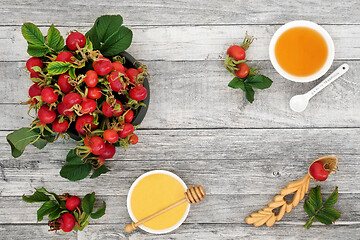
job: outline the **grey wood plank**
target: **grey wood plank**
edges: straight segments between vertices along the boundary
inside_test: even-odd
[[[306,92],[316,85],[319,81],[306,84],[294,83],[284,79],[274,70],[269,61],[254,61],[249,64],[261,67],[260,73],[264,74],[273,79],[274,83],[268,90],[256,90],[255,100],[251,105],[245,98],[244,93],[240,90],[231,89],[227,85],[232,78],[219,61],[169,62],[150,61],[145,63],[148,67],[152,77],[150,81],[151,95],[149,109],[141,127],[146,128],[300,128],[323,127],[360,127],[360,113],[358,103],[360,99],[359,81],[357,77],[360,73],[360,61],[349,61],[350,69],[343,77],[337,80],[322,91],[310,101],[307,109],[302,113],[296,113],[291,110],[288,103],[292,96]],[[28,100],[28,86],[32,85],[24,69],[25,63],[0,63],[0,70],[3,74],[0,90],[0,111],[4,114],[0,114],[0,130],[12,130],[29,125],[32,120],[27,114],[27,106],[13,104]],[[343,61],[336,61],[328,74],[340,65]]]
[[[244,219],[252,213],[265,207],[272,199],[277,194],[247,194],[241,193],[239,194],[207,195],[201,203],[191,206],[190,212],[185,223],[199,223],[203,224],[222,223],[234,223],[245,224]],[[31,224],[36,223],[36,212],[42,203],[26,203],[21,200],[21,196],[15,197],[0,197],[0,224]],[[126,205],[126,195],[120,195],[116,196],[112,195],[110,196],[96,196],[96,202],[98,206],[102,201],[106,201],[106,213],[101,219],[91,219],[89,224],[113,224],[118,223],[121,230],[126,224],[131,222]],[[338,202],[334,206],[341,214],[341,218],[336,221],[336,225],[360,224],[360,207],[357,203],[360,194],[346,193],[340,193]],[[298,206],[289,213],[285,214],[281,222],[277,222],[276,225],[288,224],[297,225],[304,225],[309,216],[303,210],[303,201],[301,201]],[[325,186],[323,191],[334,190],[329,186]],[[48,220],[46,216],[41,223],[47,223]],[[329,193],[323,196],[325,197],[329,196]],[[56,193],[61,194],[61,192]]]
[[[336,225],[332,226],[322,226],[315,224],[308,230],[301,226],[287,225],[278,225],[272,228],[263,227],[257,228],[244,224],[184,224],[171,233],[164,235],[159,235],[149,234],[141,230],[131,233],[126,233],[116,224],[109,224],[101,226],[89,226],[83,231],[79,233],[79,240],[94,240],[107,239],[105,240],[126,239],[136,240],[143,239],[195,239],[199,240],[218,239],[224,240],[231,239],[244,239],[251,240],[255,239],[276,240],[282,239],[291,240],[298,240],[319,239],[323,240],[328,239],[336,239],[351,240],[360,238],[359,225],[341,226]]]
[[[27,147],[25,154],[17,159],[13,159],[10,154],[10,147],[5,139],[6,132],[0,131],[0,164],[0,192],[2,196],[18,196],[31,193],[33,188],[42,186],[53,188],[58,192],[77,191],[84,195],[93,190],[100,195],[126,195],[133,181],[143,173],[156,169],[162,169],[171,171],[177,174],[189,185],[203,184],[209,194],[275,194],[290,181],[299,179],[305,174],[310,163],[317,158],[327,155],[338,155],[340,172],[333,174],[321,185],[333,187],[337,185],[341,193],[360,193],[360,186],[353,183],[360,182],[360,177],[357,173],[360,161],[359,147],[360,141],[360,128],[351,129],[252,129],[178,130],[138,130],[140,141],[137,145],[129,147],[126,152],[120,149],[113,160],[107,160],[106,165],[113,170],[107,174],[96,179],[87,179],[77,182],[71,182],[59,176],[59,171],[64,162],[67,152],[75,146],[74,142],[70,143],[58,142],[51,144],[41,151],[32,146]]]
[[[134,34],[132,46],[127,50],[139,60],[193,61],[198,60],[215,60],[224,59],[228,46],[235,44],[241,44],[245,35],[246,31],[257,38],[252,47],[247,51],[248,59],[255,60],[269,60],[268,47],[272,36],[279,27],[278,25],[223,25],[219,26],[156,26],[152,27],[144,26],[136,26],[132,28]],[[324,27],[333,38],[335,46],[335,53],[336,59],[359,59],[360,53],[360,37],[358,33],[360,30],[360,25],[324,25]],[[9,27],[5,26],[0,28],[0,61],[23,61],[28,59],[27,48],[27,43],[24,39],[21,33],[21,26],[15,26]],[[66,27],[58,27],[63,36],[74,28]],[[77,30],[84,33],[90,29],[90,26],[86,27],[77,27]],[[42,31],[45,35],[49,27],[41,27]]]
[[[5,240],[25,240],[40,239],[63,240],[74,240],[78,239],[77,232],[64,233],[59,231],[57,233],[48,231],[49,227],[45,224],[35,224],[29,225],[19,224],[4,224],[6,225],[0,224],[0,239]]]
[[[192,1],[182,0],[157,2],[159,1],[117,1],[113,0],[100,3],[96,1],[68,2],[64,4],[54,0],[47,1],[46,5],[41,1],[18,1],[3,0],[0,10],[1,21],[1,25],[20,25],[26,21],[33,21],[39,24],[49,24],[49,22],[66,26],[72,26],[87,25],[93,23],[97,17],[106,14],[121,14],[124,18],[126,24],[139,25],[176,25],[185,24],[189,25],[200,24],[267,24],[270,22],[276,24],[287,22],[296,19],[306,19],[321,23],[347,24],[352,23],[358,24],[360,20],[358,13],[360,8],[356,0],[350,0],[345,2],[333,1],[293,1],[281,2],[273,0],[267,1],[256,0],[244,3],[244,1],[238,0],[227,3],[220,1],[211,0],[207,1]],[[69,9],[77,14],[68,14]]]

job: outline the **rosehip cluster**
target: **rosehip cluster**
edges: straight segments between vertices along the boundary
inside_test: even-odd
[[[48,56],[40,58],[32,57],[25,63],[34,84],[29,89],[30,99],[27,103],[37,111],[37,119],[33,122],[33,126],[50,131],[64,137],[70,128],[74,128],[84,141],[84,146],[78,147],[79,156],[84,153],[96,155],[93,159],[94,168],[100,167],[106,159],[112,158],[115,153],[115,144],[125,147],[138,143],[138,137],[133,133],[135,127],[131,124],[139,106],[144,105],[142,101],[147,97],[147,91],[143,84],[143,79],[147,75],[145,65],[138,68],[125,68],[124,59],[119,56],[115,56],[111,60],[102,56],[99,51],[94,51],[88,46],[86,37],[78,32],[73,32],[66,38],[66,46],[71,51],[62,51],[56,56]],[[54,61],[68,64],[75,71],[55,74],[48,71],[49,64]]]

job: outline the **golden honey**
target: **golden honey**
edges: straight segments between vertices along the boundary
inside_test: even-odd
[[[178,180],[166,174],[157,173],[146,176],[137,183],[132,193],[130,201],[132,211],[136,219],[140,220],[182,199],[186,190]],[[154,230],[160,230],[169,228],[173,226],[182,219],[186,212],[188,203],[186,202],[178,206],[143,224],[145,226]]]
[[[275,45],[275,56],[279,64],[283,70],[292,75],[302,77],[311,75],[319,71],[324,65],[328,56],[328,48],[325,39],[316,31],[307,27],[295,27],[285,31],[285,32],[280,35]]]

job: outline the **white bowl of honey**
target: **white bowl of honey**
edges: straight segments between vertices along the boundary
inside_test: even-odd
[[[333,40],[329,34],[324,28],[317,24],[309,21],[299,20],[287,23],[279,28],[275,33],[270,41],[269,52],[271,62],[277,72],[285,78],[297,82],[308,82],[316,80],[325,74],[333,63],[335,53]]]
[[[127,200],[127,208],[130,216],[133,222],[136,222],[176,202],[184,197],[187,187],[183,180],[173,173],[163,170],[154,170],[143,174],[134,181],[128,193]],[[157,234],[162,234],[170,232],[176,229],[185,221],[190,209],[190,203],[185,202],[180,205],[150,220],[139,226],[142,229],[147,232]]]

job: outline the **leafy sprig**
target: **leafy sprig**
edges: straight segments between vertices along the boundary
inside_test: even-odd
[[[255,93],[254,88],[260,89],[264,89],[269,88],[272,84],[272,80],[264,75],[260,75],[255,71],[259,68],[249,68],[249,73],[244,78],[240,78],[235,74],[238,69],[238,64],[245,63],[248,59],[237,60],[232,57],[227,55],[224,62],[225,68],[235,77],[229,82],[228,86],[235,89],[241,88],[246,94],[246,98],[251,104],[254,100]],[[241,46],[245,51],[248,49],[255,39],[253,36],[249,36],[246,32],[246,35]]]
[[[102,204],[95,212],[94,208],[96,200],[94,192],[86,195],[83,199],[81,206],[73,211],[68,210],[65,206],[66,204],[66,200],[71,196],[66,193],[62,195],[58,195],[54,193],[48,192],[45,188],[36,189],[33,195],[27,196],[23,195],[22,198],[25,202],[31,203],[38,202],[43,202],[42,206],[38,209],[37,214],[37,221],[39,222],[43,220],[44,216],[48,215],[49,219],[49,223],[60,218],[61,214],[68,212],[74,215],[76,223],[74,229],[75,231],[84,229],[84,227],[88,225],[88,221],[90,217],[93,219],[97,219],[101,217],[105,214],[106,207],[106,203],[104,201]]]
[[[329,225],[335,222],[342,215],[335,209],[331,207],[337,202],[338,198],[338,187],[336,187],[329,197],[324,201],[322,200],[321,189],[319,185],[317,187],[310,189],[309,200],[305,200],[304,205],[304,210],[310,217],[304,226],[309,229],[313,222],[316,220],[324,224]]]
[[[254,100],[254,98],[255,92],[253,88],[261,89],[265,89],[270,87],[272,84],[272,80],[269,78],[263,75],[254,75],[254,71],[252,67],[249,74],[246,78],[240,79],[242,78],[234,77],[231,82],[227,85],[230,87],[236,89],[240,88],[241,89],[246,93],[246,98],[251,104]]]
[[[43,36],[39,28],[35,24],[31,23],[25,23],[22,27],[22,33],[24,37],[28,43],[28,49],[27,51],[29,55],[36,57],[42,57],[49,53],[56,54],[60,52],[64,47],[64,39],[60,34],[59,30],[52,25],[49,29],[46,37]]]

